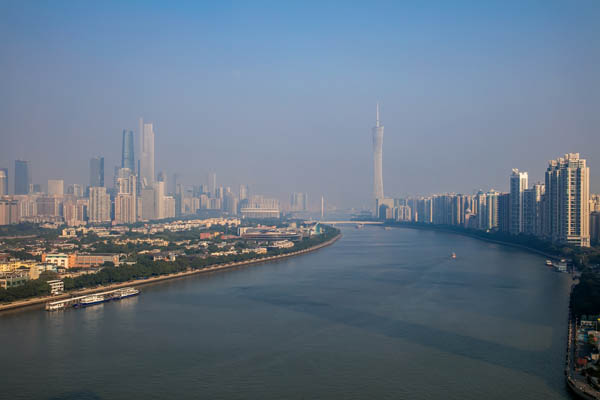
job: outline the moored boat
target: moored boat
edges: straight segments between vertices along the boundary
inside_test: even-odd
[[[453,252],[451,255],[452,260],[453,259],[456,259],[456,254]]]
[[[85,307],[102,303],[105,301],[105,297],[100,295],[91,295],[83,298],[75,307]]]
[[[127,287],[127,288],[120,289],[118,293],[117,299],[121,299],[138,295],[140,292],[140,290],[131,287]]]

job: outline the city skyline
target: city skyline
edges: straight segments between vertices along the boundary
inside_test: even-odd
[[[0,149],[0,167],[12,168],[12,159],[30,160],[35,183],[63,176],[66,183],[86,181],[86,161],[96,153],[105,156],[107,177],[120,162],[121,130],[135,130],[139,115],[152,122],[155,133],[155,170],[181,174],[184,181],[201,182],[212,169],[230,185],[250,184],[259,191],[284,199],[293,191],[307,191],[315,201],[321,194],[338,207],[370,207],[372,194],[372,155],[363,149],[371,143],[372,105],[380,100],[388,132],[383,163],[387,194],[397,196],[455,190],[466,192],[487,185],[504,191],[506,172],[515,168],[530,171],[530,182],[544,180],[536,166],[548,161],[549,155],[580,151],[591,166],[600,165],[598,125],[597,68],[600,6],[595,2],[581,2],[576,5],[550,1],[542,5],[516,2],[486,3],[472,8],[441,3],[434,7],[405,4],[329,6],[279,4],[272,7],[216,5],[208,10],[197,4],[170,10],[157,3],[138,10],[127,4],[91,5],[88,12],[65,3],[52,5],[5,5],[0,30],[9,39],[0,44],[8,62],[0,83],[8,95],[0,101],[3,144]],[[600,192],[600,177],[591,174],[591,191]],[[163,25],[170,35],[158,35],[149,26]],[[381,23],[367,29],[364,20],[377,20]],[[306,21],[311,20],[311,32],[305,32]],[[242,26],[248,26],[254,34],[248,36]]]

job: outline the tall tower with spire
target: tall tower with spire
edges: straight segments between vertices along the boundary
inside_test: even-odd
[[[373,140],[373,150],[374,172],[374,190],[373,194],[375,203],[375,215],[377,215],[377,207],[379,203],[384,197],[382,170],[382,151],[384,127],[380,124],[379,115],[379,103],[377,103],[376,112],[376,125],[372,128]]]

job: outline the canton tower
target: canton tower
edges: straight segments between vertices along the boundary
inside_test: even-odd
[[[373,194],[375,202],[375,208],[378,207],[379,202],[384,198],[382,170],[382,151],[384,127],[380,124],[379,117],[379,104],[377,104],[376,113],[376,125],[372,128],[373,138],[373,150],[374,172],[374,190]],[[377,216],[377,208],[375,213]]]

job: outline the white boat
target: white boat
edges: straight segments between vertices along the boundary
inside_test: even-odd
[[[553,264],[551,260],[547,259],[545,262],[546,266],[550,266],[549,267],[553,266]]]
[[[140,292],[140,290],[131,287],[127,287],[127,288],[120,289],[118,295],[117,299],[121,299],[129,297],[138,295]]]
[[[452,260],[453,259],[456,259],[456,254],[453,252],[451,255]]]
[[[79,304],[79,307],[84,307],[93,305],[101,303],[105,301],[105,300],[104,296],[98,295],[91,295],[83,298]]]

